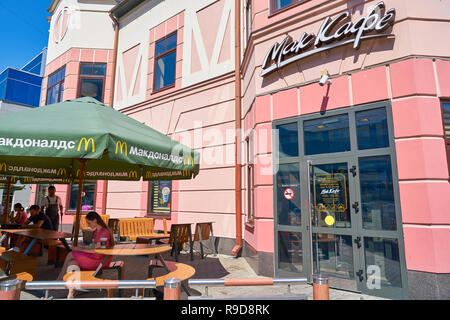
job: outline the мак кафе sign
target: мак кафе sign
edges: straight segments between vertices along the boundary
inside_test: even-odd
[[[350,16],[349,12],[344,12],[333,18],[327,17],[323,22],[317,35],[304,32],[298,40],[293,41],[291,37],[287,36],[280,44],[275,43],[268,52],[263,62],[261,76],[264,76],[274,71],[287,65],[317,53],[348,44],[353,43],[353,49],[359,49],[362,40],[370,39],[389,36],[391,34],[380,34],[366,35],[374,31],[381,33],[393,25],[395,18],[395,9],[390,9],[382,17],[381,13],[385,8],[384,2],[380,2],[371,9],[367,15],[360,18],[355,23],[348,21],[340,25],[341,22],[348,20]],[[308,49],[314,45],[314,49],[304,52]],[[343,39],[351,37],[351,39],[345,40]]]

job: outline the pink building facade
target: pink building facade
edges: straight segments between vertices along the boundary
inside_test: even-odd
[[[450,33],[450,4],[444,1],[408,1],[250,0],[241,2],[241,27],[242,131],[239,155],[242,173],[243,255],[258,274],[268,276],[306,276],[319,272],[329,276],[331,286],[391,298],[450,298],[450,185],[449,181],[450,45],[442,36]],[[201,152],[200,174],[193,180],[158,183],[138,182],[97,182],[88,186],[85,207],[116,218],[150,216],[174,223],[213,221],[219,252],[230,254],[236,239],[235,172],[235,0],[146,1],[142,0],[106,1],[54,0],[49,10],[51,14],[48,60],[41,105],[90,94],[109,105],[112,98],[114,108]],[[78,186],[57,186],[66,208],[65,223],[72,223],[72,195]],[[114,26],[110,14],[119,22],[118,42],[114,38]],[[36,186],[33,201],[39,202],[44,190]],[[115,45],[117,56],[114,70]]]

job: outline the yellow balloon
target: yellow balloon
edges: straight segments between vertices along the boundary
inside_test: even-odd
[[[325,223],[330,226],[334,225],[335,221],[335,219],[331,216],[327,216],[325,219]]]

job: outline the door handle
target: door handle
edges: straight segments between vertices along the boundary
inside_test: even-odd
[[[354,241],[355,244],[357,244],[357,247],[358,249],[361,248],[362,244],[361,243],[361,237],[357,237]]]
[[[353,166],[348,170],[352,173],[352,174],[354,178],[357,174],[356,169],[356,166]]]
[[[363,270],[360,269],[357,273],[356,271],[356,276],[358,276],[360,282],[362,282],[364,279],[363,274]]]
[[[355,213],[356,215],[359,211],[359,202],[355,202],[352,206],[352,207],[355,211]]]

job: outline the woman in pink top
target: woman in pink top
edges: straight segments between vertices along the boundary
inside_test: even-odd
[[[26,223],[27,219],[27,214],[21,203],[16,203],[14,206],[14,214],[10,214],[10,221],[8,221],[12,224],[17,224],[22,225]],[[9,234],[10,244],[11,248],[15,247],[19,238],[19,236],[13,234]]]
[[[95,253],[95,249],[101,248],[101,240],[102,238],[106,239],[106,248],[110,248],[114,246],[114,239],[112,233],[98,213],[94,212],[89,212],[86,216],[86,221],[90,229],[94,230],[93,241],[89,247],[83,246],[73,247],[72,252],[67,255],[66,260],[59,276],[57,280],[62,280],[69,266],[76,264],[82,270],[96,270],[105,256]],[[104,264],[102,268],[108,267],[112,259],[111,255]]]
[[[22,225],[23,224],[27,221],[27,214],[25,210],[21,204],[20,203],[16,203],[14,206],[15,215],[11,217],[10,222],[10,223],[14,223]]]

